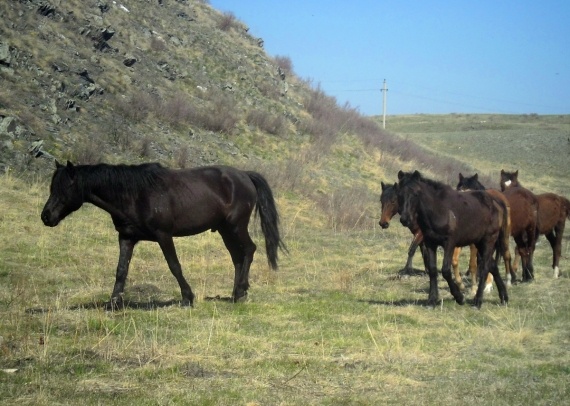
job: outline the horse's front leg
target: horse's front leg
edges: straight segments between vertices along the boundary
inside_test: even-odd
[[[404,268],[398,273],[403,276],[414,275],[413,262],[413,257],[417,249],[423,242],[423,236],[420,230],[414,234],[414,235],[409,247],[408,252],[408,256],[406,264]]]
[[[194,295],[189,284],[188,284],[183,275],[181,265],[178,259],[172,236],[168,235],[162,235],[157,239],[159,244],[167,262],[170,270],[176,279],[181,290],[182,302],[181,301],[182,306],[193,306]]]
[[[455,245],[449,244],[444,247],[444,254],[442,266],[442,275],[447,282],[451,293],[455,299],[458,304],[462,305],[465,303],[464,296],[460,289],[458,285],[455,281],[452,276],[451,267],[452,259],[455,248]]]
[[[429,276],[430,281],[430,285],[427,306],[434,308],[437,304],[439,300],[438,287],[437,279],[438,279],[437,259],[436,254],[436,246],[429,246],[425,245],[425,264],[427,268]]]
[[[137,242],[136,240],[126,239],[119,236],[119,248],[120,250],[118,263],[116,271],[116,279],[112,294],[111,293],[110,305],[112,309],[123,307],[123,294],[130,263],[134,248]]]

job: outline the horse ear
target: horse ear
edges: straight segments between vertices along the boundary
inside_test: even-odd
[[[70,161],[67,161],[67,168],[72,169],[74,166]]]
[[[54,160],[55,162],[56,169],[63,167],[65,165],[60,164],[57,159]]]
[[[503,169],[501,169],[501,175],[505,175],[503,174],[505,173]]]
[[[478,173],[474,173],[476,174],[473,176],[473,178],[476,182],[478,179]]]
[[[412,176],[413,179],[420,179],[421,177],[421,173],[417,170],[415,170]]]
[[[401,170],[399,170],[398,175],[398,180],[402,180],[402,179],[404,176],[404,172]]]
[[[464,178],[465,177],[461,174],[463,173],[459,173],[459,181],[462,181]]]
[[[514,173],[514,177],[517,178],[518,178],[518,174],[519,170],[518,170]]]
[[[382,180],[381,183],[381,187],[382,191],[384,191],[386,187],[386,186]]]

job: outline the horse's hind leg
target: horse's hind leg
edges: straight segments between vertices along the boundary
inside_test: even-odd
[[[451,263],[453,271],[454,277],[456,283],[462,291],[465,290],[465,286],[464,286],[460,271],[459,270],[459,258],[461,251],[461,247],[456,247],[453,252],[452,260]]]
[[[501,304],[508,304],[508,297],[507,288],[504,283],[500,275],[500,272],[498,268],[498,261],[496,260],[492,262],[490,269],[490,273],[493,277],[497,288]]]
[[[554,278],[559,278],[559,261],[561,256],[561,252],[562,238],[565,224],[565,220],[563,220],[562,224],[557,224],[555,228],[550,232],[546,234],[546,239],[547,238],[552,248],[553,254],[553,261],[552,265]]]
[[[240,227],[227,226],[218,228],[226,247],[230,253],[235,270],[234,285],[232,296],[233,301],[236,302],[248,295],[246,294],[249,287],[249,271],[256,249],[256,245],[251,239],[247,230],[247,225]]]
[[[451,264],[453,253],[455,247],[451,247],[447,246],[449,247],[445,247],[444,256],[442,266],[442,275],[447,282],[451,293],[455,299],[458,304],[463,305],[464,303],[464,296],[452,276],[451,269]],[[430,279],[431,277],[431,270],[430,272]]]
[[[176,279],[180,287],[181,291],[182,300],[181,304],[184,306],[193,306],[194,295],[189,284],[188,284],[183,275],[181,265],[178,259],[174,243],[172,237],[169,235],[165,235],[157,239],[171,272]]]

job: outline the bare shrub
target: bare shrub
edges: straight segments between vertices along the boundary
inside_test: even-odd
[[[175,154],[175,158],[176,164],[179,168],[183,169],[187,167],[190,156],[189,149],[187,145],[181,145],[177,150]]]
[[[236,103],[231,94],[225,93],[220,90],[213,89],[207,92],[207,97],[208,105],[202,109],[196,112],[195,120],[194,124],[201,126],[206,129],[216,132],[220,132],[231,133],[239,120],[239,113],[236,107]]]
[[[246,118],[248,124],[256,127],[262,131],[274,135],[281,136],[286,133],[287,125],[287,120],[281,115],[275,115],[268,112],[264,110],[254,109],[249,112]]]
[[[157,97],[142,91],[135,91],[131,97],[127,98],[119,98],[115,103],[117,111],[124,117],[136,122],[140,122],[147,118],[150,112],[156,111],[160,103]]]
[[[82,139],[77,141],[70,152],[72,156],[72,161],[73,161],[79,164],[96,164],[102,162],[103,155],[103,151],[101,148],[101,143],[94,139],[95,138],[89,137],[91,138]]]
[[[221,17],[217,24],[217,27],[221,30],[226,32],[233,28],[236,24],[237,19],[235,15],[231,12],[224,12]]]
[[[175,126],[190,122],[196,115],[196,110],[188,97],[182,93],[177,93],[171,98],[162,103],[160,111],[160,117],[170,124]]]
[[[140,142],[139,149],[139,153],[140,157],[145,158],[150,158],[152,150],[152,140],[150,136],[146,135],[147,136],[144,136]]]
[[[293,64],[290,58],[291,57],[276,55],[274,59],[275,63],[279,67],[283,74],[287,75],[291,75],[294,73],[293,70]]]
[[[363,228],[367,217],[367,206],[369,202],[374,201],[374,198],[366,187],[354,186],[353,187],[339,188],[329,195],[324,195],[316,197],[317,201],[325,210],[328,215],[331,228],[336,231],[344,231]]]
[[[167,48],[166,42],[161,38],[156,36],[152,36],[150,40],[150,49],[155,52],[162,52],[166,50]]]

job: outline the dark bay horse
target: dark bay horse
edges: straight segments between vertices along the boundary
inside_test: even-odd
[[[428,305],[434,307],[438,300],[437,273],[437,247],[442,246],[444,250],[442,269],[442,275],[449,285],[450,291],[457,303],[464,304],[464,297],[458,286],[453,280],[451,274],[451,259],[455,248],[474,244],[478,252],[478,266],[479,284],[473,305],[481,308],[486,276],[491,272],[496,283],[501,303],[507,304],[508,300],[507,290],[498,271],[497,262],[493,260],[493,252],[502,246],[496,243],[507,221],[507,211],[503,204],[483,191],[458,192],[445,184],[424,178],[417,170],[409,175],[401,171],[398,174],[398,202],[400,209],[400,222],[407,227],[415,218],[423,234],[430,282]]]
[[[510,203],[511,209],[511,234],[515,241],[517,249],[516,253],[521,257],[523,271],[522,279],[524,283],[534,279],[534,275],[533,258],[539,229],[538,206],[538,200],[532,192],[525,188],[519,185],[512,185],[513,181],[518,175],[518,171],[514,172],[506,172],[501,169],[500,182],[501,190]]]
[[[455,190],[462,191],[484,190],[494,198],[500,200],[506,208],[507,212],[507,218],[506,231],[501,236],[499,243],[502,244],[502,249],[506,275],[507,285],[511,285],[511,281],[516,279],[516,275],[512,265],[512,260],[510,251],[509,240],[512,232],[511,217],[511,210],[509,201],[503,193],[495,189],[487,189],[479,182],[477,173],[470,177],[466,177],[459,173],[459,180]],[[473,269],[474,265],[470,263],[471,276],[474,274]]]
[[[391,220],[395,215],[399,213],[399,208],[397,195],[398,183],[392,185],[388,185],[381,181],[381,186],[382,190],[380,198],[381,206],[381,217],[379,222],[380,226],[384,229],[388,228]],[[423,235],[415,218],[408,227],[412,233],[413,237],[408,250],[408,257],[405,267],[398,272],[402,276],[415,274],[412,263],[417,248],[420,247],[426,273],[427,273],[427,267],[425,261],[425,248],[423,244]],[[458,258],[461,251],[461,247],[456,247],[452,260],[452,265],[455,281],[461,290],[465,289],[461,275],[458,266]],[[477,267],[476,256],[477,252],[474,246],[470,245],[470,270],[472,273],[472,282],[476,277],[476,265]],[[487,287],[492,286],[492,277],[488,278]],[[473,283],[471,288],[476,289],[476,283]]]
[[[193,235],[209,230],[219,232],[236,268],[232,298],[234,302],[246,296],[249,285],[249,271],[256,247],[248,232],[248,225],[254,207],[261,220],[261,228],[265,238],[267,257],[271,267],[277,269],[278,248],[286,249],[280,237],[278,225],[279,218],[272,192],[266,180],[258,173],[225,166],[214,166],[183,170],[170,170],[158,164],[128,165],[74,165],[69,162],[65,166],[56,162],[56,169],[51,180],[50,195],[40,215],[44,224],[51,227],[57,226],[61,220],[81,207],[85,202],[93,204],[109,213],[118,232],[120,251],[114,288],[111,297],[111,307],[123,306],[123,292],[134,247],[140,241],[153,241],[158,243],[172,272],[181,288],[182,305],[193,305],[194,295],[183,275],[181,266],[176,253],[173,237]]]
[[[391,220],[399,211],[397,192],[398,184],[388,185],[381,181],[381,186],[382,190],[380,198],[381,208],[381,217],[379,223],[380,226],[384,229],[388,228]],[[412,263],[413,257],[419,245],[422,252],[422,258],[424,250],[422,233],[416,221],[412,221],[408,227],[412,233],[413,237],[408,250],[408,256],[406,264],[403,269],[399,271],[400,276],[410,275],[415,274]]]
[[[559,274],[559,263],[561,255],[561,251],[562,239],[565,227],[566,220],[570,218],[570,201],[565,197],[552,193],[537,194],[536,196],[538,203],[538,234],[546,237],[552,249],[553,255],[553,260],[552,265],[554,278],[558,278]],[[518,170],[515,172],[503,172],[504,176],[504,188],[519,187],[521,186],[518,180]],[[515,262],[514,267],[516,268],[518,257],[515,257]]]

